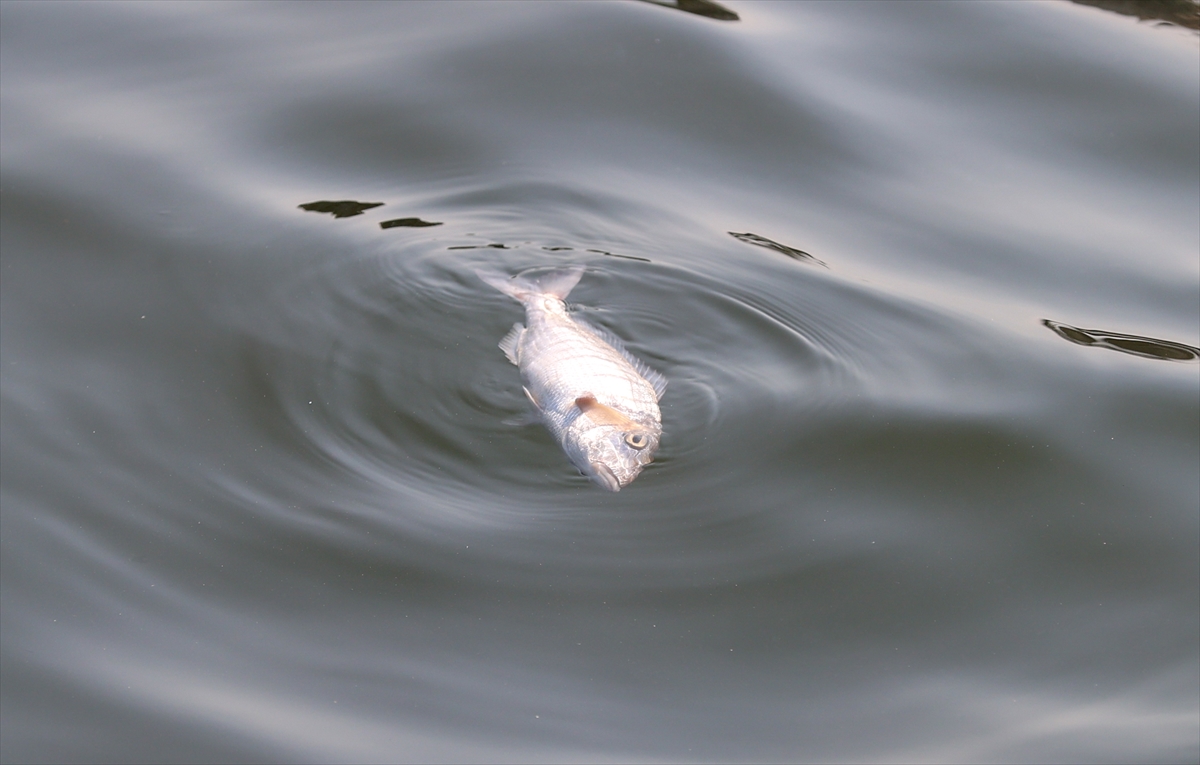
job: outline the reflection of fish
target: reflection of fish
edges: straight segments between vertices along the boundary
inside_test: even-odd
[[[1069,342],[1081,345],[1107,348],[1140,357],[1176,361],[1194,361],[1200,358],[1200,348],[1166,340],[1094,329],[1083,329],[1047,319],[1041,323]]]
[[[605,330],[593,327],[568,314],[564,299],[584,273],[583,267],[526,271],[510,279],[498,272],[476,271],[482,280],[525,305],[527,326],[517,323],[499,344],[510,361],[518,366],[527,394],[542,419],[579,470],[601,486],[614,492],[633,481],[656,452],[661,434],[661,418],[658,403],[667,381],[623,348],[620,340]]]

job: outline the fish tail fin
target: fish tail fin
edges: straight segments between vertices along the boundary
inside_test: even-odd
[[[564,300],[581,278],[585,270],[583,265],[549,269],[530,269],[510,278],[504,273],[497,270],[481,268],[476,270],[477,276],[486,283],[519,301],[541,295],[548,295]]]

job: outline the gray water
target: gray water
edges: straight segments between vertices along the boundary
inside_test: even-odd
[[[1200,760],[1200,173],[1200,37],[1193,31],[1070,3],[724,3],[738,19],[645,3],[81,4],[1,3],[0,452],[0,757],[5,762],[319,762],[464,761],[1179,762]],[[474,277],[474,268],[586,265],[572,303],[668,378],[659,459],[628,489],[609,495],[580,477],[542,427],[505,424],[527,410],[517,373],[496,346],[521,308]]]

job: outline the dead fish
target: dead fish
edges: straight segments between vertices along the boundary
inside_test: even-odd
[[[526,324],[516,323],[498,344],[510,361],[518,366],[526,394],[542,420],[580,472],[614,493],[634,480],[652,459],[658,448],[662,430],[658,402],[666,388],[666,379],[627,351],[619,338],[568,313],[564,300],[583,275],[583,266],[527,270],[511,278],[502,273],[477,269],[478,278],[525,305]]]

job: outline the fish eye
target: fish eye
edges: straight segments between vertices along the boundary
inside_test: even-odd
[[[627,433],[624,440],[629,446],[639,450],[644,448],[648,445],[649,441],[647,434],[639,432]]]

